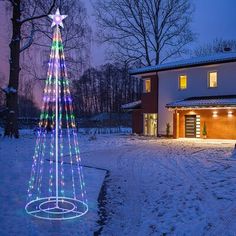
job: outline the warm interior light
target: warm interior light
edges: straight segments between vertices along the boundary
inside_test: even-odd
[[[213,117],[218,117],[218,111],[213,111]]]
[[[210,88],[214,88],[217,87],[217,72],[210,72],[209,75],[209,86]]]
[[[228,117],[232,117],[233,116],[233,112],[232,111],[228,111]]]
[[[185,75],[181,75],[179,78],[179,89],[182,90],[186,89],[187,87],[187,76]]]
[[[144,82],[144,92],[147,93],[151,92],[151,80],[149,79],[145,79]]]
[[[195,112],[191,110],[189,113],[191,115],[195,115],[196,113]]]

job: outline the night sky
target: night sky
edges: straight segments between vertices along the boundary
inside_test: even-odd
[[[199,43],[202,43],[210,41],[216,37],[226,39],[236,39],[236,0],[193,0],[195,7],[195,12],[193,18],[193,31],[197,33],[199,37],[198,40]]]
[[[194,33],[198,36],[196,41],[189,46],[193,49],[200,45],[211,42],[216,38],[229,39],[236,39],[236,0],[191,0],[195,7],[195,11],[193,15],[192,29]],[[8,58],[9,60],[9,50],[8,46],[9,42],[8,37],[10,38],[10,33],[8,27],[10,16],[7,17],[3,7],[4,2],[0,1],[0,20],[1,24],[0,31],[0,86],[7,86],[8,81],[9,65]],[[105,63],[105,46],[98,45],[94,43],[91,49],[91,66],[97,66]],[[95,19],[93,16],[93,10],[90,1],[96,1],[94,0],[82,0],[86,6],[88,14],[89,22],[92,27],[94,36],[96,31],[96,24]]]
[[[194,49],[197,45],[201,45],[205,43],[211,42],[214,38],[232,39],[236,39],[236,0],[191,0],[195,6],[195,11],[193,15],[192,29],[198,36],[196,41],[189,46]],[[3,70],[7,67],[8,61],[8,57],[5,50],[8,46],[9,42],[7,42],[6,37],[8,33],[7,28],[7,23],[4,15],[1,8],[3,2],[0,1],[0,20],[3,24],[0,28],[0,59],[2,63],[0,65],[0,73],[4,72]],[[94,43],[91,52],[92,62],[91,60],[91,65],[99,65],[105,62],[105,47]],[[84,2],[87,8],[89,22],[93,29],[95,36],[96,27],[95,18],[94,20],[92,7],[90,2],[95,0],[80,0]]]
[[[193,17],[192,28],[193,32],[197,34],[197,39],[191,46],[191,48],[195,48],[197,45],[201,45],[205,43],[211,42],[214,38],[232,39],[236,39],[236,0],[192,0],[195,7],[195,11]],[[92,53],[92,57],[93,59],[92,64],[98,65],[105,62],[104,55],[104,47],[96,45],[93,46]],[[96,31],[95,21],[92,15],[93,13],[90,1],[84,1],[88,10],[89,20],[91,24],[94,31]]]

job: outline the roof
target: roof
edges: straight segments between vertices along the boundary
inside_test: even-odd
[[[124,109],[137,109],[141,108],[141,100],[140,100],[126,104],[122,105],[121,108]]]
[[[144,74],[145,73],[161,71],[170,70],[176,69],[193,67],[207,65],[212,64],[216,64],[230,62],[236,62],[236,52],[227,52],[225,53],[219,53],[206,56],[196,57],[195,57],[188,59],[173,62],[161,64],[159,65],[145,67],[131,70],[128,72],[132,75]]]
[[[236,95],[229,95],[225,96],[211,96],[205,97],[207,96],[201,97],[193,97],[182,100],[180,100],[173,102],[167,104],[166,107],[169,108],[194,108],[213,107],[236,107]]]

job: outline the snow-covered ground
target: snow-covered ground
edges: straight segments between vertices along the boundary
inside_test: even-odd
[[[236,235],[236,159],[230,158],[234,145],[234,141],[206,140],[179,140],[146,138],[128,135],[96,135],[97,139],[90,141],[89,135],[80,135],[80,144],[82,162],[85,165],[107,169],[111,172],[106,182],[107,191],[105,205],[105,221],[100,235],[118,236],[123,235],[137,236],[160,235]],[[0,235],[4,235],[4,232],[15,232],[7,235],[45,235],[93,235],[92,231],[96,231],[100,228],[95,222],[98,217],[93,207],[89,214],[82,219],[69,222],[61,222],[60,225],[31,219],[22,209],[26,193],[29,171],[31,164],[31,158],[34,145],[33,135],[26,134],[19,140],[0,139],[0,161],[1,165],[0,180]],[[85,181],[97,187],[94,180],[89,180],[89,172]],[[89,230],[81,233],[81,228],[89,225]]]
[[[98,204],[97,200],[107,171],[103,170],[85,167],[83,168],[84,176],[86,180],[86,185],[87,197],[89,205],[89,211],[86,215],[79,219],[75,219],[61,222],[51,222],[47,220],[36,219],[27,214],[24,209],[27,202],[27,195],[28,183],[30,176],[32,161],[32,156],[34,152],[35,142],[35,136],[32,131],[25,131],[27,130],[21,132],[21,137],[19,140],[4,138],[0,138],[0,236],[49,236],[53,235],[57,236],[72,235],[93,235],[94,231],[99,229],[97,222],[99,220],[98,211]],[[71,173],[67,173],[65,168],[65,176]]]
[[[172,235],[236,235],[236,159],[232,159],[231,155],[235,141],[207,140],[186,140],[150,139],[141,137],[123,136],[100,136],[96,141],[92,141],[85,149],[89,151],[83,154],[84,160],[87,164],[104,168],[111,170],[108,182],[106,208],[108,216],[102,235]],[[98,148],[95,153],[92,147]]]

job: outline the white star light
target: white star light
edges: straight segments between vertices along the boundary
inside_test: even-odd
[[[62,27],[63,29],[63,23],[62,21],[68,16],[66,15],[60,15],[59,7],[58,9],[57,7],[56,13],[53,15],[49,15],[49,16],[53,21],[51,27],[55,27],[53,26],[58,25]]]

